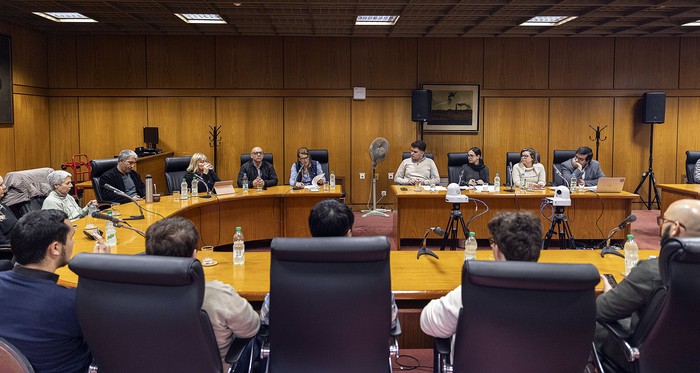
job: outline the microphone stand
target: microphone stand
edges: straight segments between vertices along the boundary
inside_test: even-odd
[[[137,203],[135,199],[131,197],[122,191],[108,184],[105,184],[105,188],[120,196],[127,198],[132,202],[136,204],[139,208],[140,214],[139,216],[134,216],[132,215],[131,217],[122,219],[123,220],[141,220],[145,218],[144,216],[142,207]]]
[[[123,228],[133,231],[137,233],[143,237],[145,237],[145,233],[144,232],[140,230],[127,225],[123,225],[120,223],[114,223],[115,228],[116,227]],[[125,222],[124,224],[129,224]],[[143,217],[144,216],[140,217],[143,218]]]
[[[433,257],[437,259],[439,259],[438,255],[436,254],[431,250],[426,247],[427,236],[432,230],[433,232],[435,228],[428,228],[428,229],[425,233],[422,242],[422,244],[417,254],[417,259],[418,259],[423,255],[428,255]]]
[[[211,192],[209,188],[208,189],[208,185],[204,179],[200,176],[195,173],[193,173],[193,177],[195,177],[201,181],[205,186],[206,190],[206,195],[201,197],[202,198],[211,198]],[[199,193],[198,190],[197,193]]]
[[[506,189],[503,191],[511,193],[515,192],[514,188],[513,187],[514,182],[513,181],[512,172],[513,168],[512,163],[510,163],[507,169],[508,174],[509,172],[510,180],[510,184],[509,189]]]

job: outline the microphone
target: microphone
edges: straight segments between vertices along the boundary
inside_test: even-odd
[[[205,185],[206,191],[207,192],[206,195],[201,197],[202,198],[211,198],[211,192],[206,181],[200,176],[195,173],[193,173],[193,177],[197,178],[199,180]],[[198,193],[198,191],[193,191],[194,193]]]
[[[620,254],[615,246],[610,246],[610,241],[612,236],[618,231],[622,229],[627,225],[637,220],[637,218],[633,213],[627,217],[617,226],[612,229],[606,239],[606,245],[601,251],[601,257],[603,257],[607,254],[611,254],[619,256],[624,258],[624,255]]]
[[[515,192],[515,191],[513,187],[513,180],[512,173],[513,167],[512,162],[509,162],[507,169],[507,171],[510,177],[510,184],[509,189],[503,190],[506,192]]]
[[[631,215],[624,219],[617,227],[618,230],[623,229],[626,225],[631,223],[637,220],[637,217],[633,214],[631,214]]]
[[[136,201],[134,198],[128,195],[122,191],[114,187],[109,184],[104,184],[104,187],[109,190],[120,196],[127,198],[132,202],[136,204],[139,208],[140,214],[139,216],[133,216],[133,214],[130,218],[126,218],[122,220],[139,220],[144,219],[144,216],[142,208]]]
[[[460,173],[457,185],[460,186],[461,186],[461,181],[463,177],[464,171],[463,169]]]
[[[101,213],[96,211],[91,214],[92,219],[93,218],[111,221],[113,223],[119,223],[123,222],[123,220],[106,214]]]
[[[425,232],[423,239],[422,244],[417,254],[417,260],[423,255],[428,255],[433,257],[439,259],[438,255],[431,250],[426,247],[427,235],[431,232],[433,232],[441,237],[445,235],[445,231],[439,227],[431,227]]]
[[[570,184],[568,180],[564,177],[560,170],[555,166],[553,164],[553,169],[556,175],[560,177],[565,183],[568,188],[570,188]],[[636,221],[636,218],[635,219]]]

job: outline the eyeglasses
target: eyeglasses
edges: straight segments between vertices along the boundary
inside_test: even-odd
[[[521,158],[529,158],[532,157],[528,154],[523,154],[522,153]]]
[[[263,152],[259,151],[257,152],[252,152],[251,155],[260,155],[264,154]]]
[[[478,156],[475,154],[468,154],[467,157],[469,158],[473,158]]]
[[[686,229],[686,228],[683,224],[678,221],[665,218],[662,216],[658,216],[657,219],[657,223],[659,227],[663,227],[661,226],[665,223],[663,222],[670,222],[676,224],[677,224],[684,229]]]
[[[305,160],[309,158],[308,156],[304,157],[299,157],[299,160]]]

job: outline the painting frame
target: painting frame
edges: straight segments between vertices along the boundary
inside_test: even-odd
[[[424,132],[479,132],[480,94],[480,84],[422,84],[422,89],[432,91],[431,111],[430,120],[424,122],[422,127]]]

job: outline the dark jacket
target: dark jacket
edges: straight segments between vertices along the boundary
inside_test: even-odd
[[[0,203],[0,247],[10,247],[10,233],[17,221],[17,219],[12,211],[6,206]]]
[[[215,182],[221,181],[220,179],[213,170],[209,170],[209,172],[205,174],[197,174],[203,179],[206,184],[206,187],[202,181],[203,180],[199,180],[198,189],[199,193],[207,192],[207,186],[209,191],[213,190]],[[186,182],[191,188],[194,172],[187,172],[185,175]]]
[[[252,160],[249,160],[241,166],[238,176],[237,183],[238,187],[243,187],[242,180],[244,173],[245,173],[248,179],[248,187],[251,188],[253,187],[253,182],[258,175],[258,172]],[[265,187],[274,186],[278,185],[278,178],[276,174],[275,170],[272,164],[268,162],[263,160],[261,166],[260,170],[262,175],[261,176],[265,183]]]
[[[115,167],[102,174],[99,183],[102,195],[104,201],[123,203],[131,202],[131,200],[117,194],[103,187],[105,184],[109,184],[117,189],[123,191],[126,189],[123,181],[121,172]],[[139,197],[145,197],[145,186],[137,172],[132,170],[129,174],[134,183]]]

